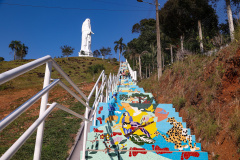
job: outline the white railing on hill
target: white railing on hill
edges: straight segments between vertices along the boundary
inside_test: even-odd
[[[99,102],[103,102],[103,98],[104,88],[106,88],[106,101],[107,103],[109,93],[112,92],[117,83],[117,76],[111,75],[110,73],[108,80],[103,69],[100,75],[88,97],[83,93],[54,60],[48,55],[13,69],[0,74],[0,85],[33,69],[42,65],[46,64],[45,75],[44,80],[43,89],[36,94],[3,119],[0,122],[0,131],[1,131],[17,118],[37,101],[41,98],[41,103],[39,117],[1,157],[0,160],[5,160],[9,159],[13,156],[32,134],[37,128],[37,133],[35,147],[34,156],[34,160],[39,160],[41,157],[41,153],[42,143],[44,128],[44,122],[46,118],[52,111],[56,107],[65,111],[85,121],[84,126],[84,131],[83,154],[82,159],[85,159],[85,152],[87,136],[87,128],[88,122],[96,121],[96,110]],[[55,102],[51,104],[48,103],[49,91],[58,84],[61,86],[86,107],[85,116],[80,115],[64,106]],[[52,67],[54,67],[75,90],[81,97],[79,96],[67,86],[59,79],[51,79],[51,75]],[[95,99],[92,107],[89,106],[89,102],[95,91]],[[89,117],[89,111],[92,111],[92,117]],[[101,80],[101,84],[98,88],[100,80]],[[47,108],[48,105],[50,106]]]
[[[126,58],[126,60],[127,66],[129,70],[130,74],[132,78],[132,80],[137,81],[137,71],[133,71],[127,60]]]

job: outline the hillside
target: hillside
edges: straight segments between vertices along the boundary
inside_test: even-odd
[[[186,57],[184,61],[175,62],[174,64],[165,70],[163,76],[158,83],[156,73],[149,78],[143,80],[138,84],[148,91],[153,93],[158,103],[173,103],[174,107],[180,112],[180,116],[183,117],[183,121],[187,122],[187,127],[191,128],[191,132],[196,135],[197,142],[201,142],[203,150],[209,152],[209,159],[234,160],[238,160],[240,156],[240,109],[239,105],[240,97],[240,42],[236,42],[218,52],[215,56],[208,57],[206,56],[194,55]]]
[[[80,127],[81,120],[72,116],[61,110],[55,109],[55,111],[47,118],[45,126],[44,139],[42,151],[42,159],[66,159],[68,155],[68,152],[72,145],[77,131]],[[45,66],[43,65],[20,76],[0,86],[0,99],[1,103],[0,108],[0,120],[2,119],[30,98],[42,89],[44,77]],[[105,68],[105,72],[108,76],[109,73],[117,73],[119,66],[119,62],[111,62],[108,60],[103,60],[99,58],[83,57],[71,57],[67,60],[66,58],[60,58],[54,59],[85,94],[88,95],[92,89],[101,71],[93,75],[89,67],[98,65]],[[16,120],[3,130],[0,134],[0,155],[5,152],[26,129],[38,118],[40,101],[40,100],[32,106]],[[69,94],[59,86],[58,86],[50,90],[49,103],[58,102],[70,108],[76,112],[84,115],[85,108]],[[32,159],[35,141],[35,134],[33,134],[23,147],[17,152],[13,159]],[[33,60],[24,60],[18,61],[0,62],[0,73],[4,72],[11,69],[29,62]],[[52,78],[61,78],[60,74],[53,69],[52,74]]]

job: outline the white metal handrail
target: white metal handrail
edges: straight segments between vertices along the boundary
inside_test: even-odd
[[[88,97],[83,93],[61,68],[50,56],[45,56],[21,66],[0,74],[0,85],[37,67],[46,63],[46,68],[44,82],[44,88],[39,92],[19,107],[2,120],[0,122],[0,132],[8,125],[18,117],[38,100],[42,97],[40,112],[39,118],[34,122],[16,142],[7,150],[1,158],[1,160],[6,160],[13,156],[22,145],[30,136],[35,130],[38,126],[38,133],[40,129],[40,133],[41,134],[37,133],[36,143],[34,155],[34,159],[40,159],[41,152],[42,138],[43,134],[44,120],[56,106],[61,109],[85,121],[84,129],[86,130],[87,126],[87,122],[93,121],[87,116],[90,110],[96,111],[96,107],[99,102],[103,100],[103,91],[107,83],[108,86],[113,85],[113,83],[108,83],[107,78],[105,75],[104,69],[101,73],[96,83],[93,88]],[[53,103],[47,110],[46,107],[48,99],[48,94],[51,89],[58,84],[61,86],[86,107],[85,116],[84,117],[73,111],[59,104]],[[49,83],[51,78],[51,73],[52,65],[86,101],[85,102],[74,92],[68,87],[59,79],[53,79],[53,83]],[[89,101],[95,90],[96,91],[94,103],[92,109],[89,105]],[[102,83],[98,91],[98,84],[101,78],[102,76]],[[109,93],[108,87],[106,87],[106,94]],[[85,136],[84,143],[86,143],[86,133]],[[40,142],[38,142],[39,136],[40,138]],[[85,156],[82,158],[85,159]],[[93,113],[96,114],[96,112]]]
[[[102,71],[100,75],[93,88],[88,97],[89,101],[91,98],[91,97],[93,94],[100,80],[104,73],[104,71]]]
[[[16,109],[6,117],[0,121],[0,131],[1,131],[8,125],[17,118],[25,111],[29,108],[38,100],[47,92],[53,88],[60,80],[58,79],[56,80],[46,87],[39,92],[23,104]]]
[[[134,81],[137,81],[137,71],[133,71],[127,60],[126,58],[126,60],[127,66],[129,70],[131,76]]]
[[[52,111],[55,107],[59,107],[58,108],[63,110],[77,117],[87,121],[91,121],[87,119],[86,119],[82,116],[71,110],[66,107],[63,106],[55,102],[50,105],[50,106],[44,113],[44,114],[39,117],[20,137],[6,152],[2,155],[1,160],[6,160],[11,158],[19,149],[33,133],[36,129],[47,117]]]

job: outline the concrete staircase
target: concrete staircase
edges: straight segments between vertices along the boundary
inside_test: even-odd
[[[92,125],[88,134],[86,149],[86,159],[106,160],[111,159],[148,159],[150,160],[154,159],[169,160],[190,160],[194,159],[201,160],[208,160],[208,153],[201,151],[201,144],[196,142],[194,135],[191,135],[190,129],[186,128],[186,124],[175,110],[171,104],[156,104],[152,94],[150,93],[145,93],[143,88],[138,87],[129,77],[124,79],[120,79],[117,86],[109,96],[108,103],[100,103],[97,108],[96,121],[92,123]],[[126,63],[122,63],[120,70],[128,70]]]

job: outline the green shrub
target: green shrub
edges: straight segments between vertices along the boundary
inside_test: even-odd
[[[112,58],[112,62],[117,62],[117,59],[116,58]]]
[[[177,97],[179,96],[175,97],[174,97],[172,102],[174,107],[175,107],[177,111],[180,111],[181,108],[185,107],[186,101],[187,100],[183,97]]]
[[[98,64],[90,66],[89,66],[87,71],[93,75],[94,75],[99,72],[103,70],[105,70],[105,68],[103,64]]]

